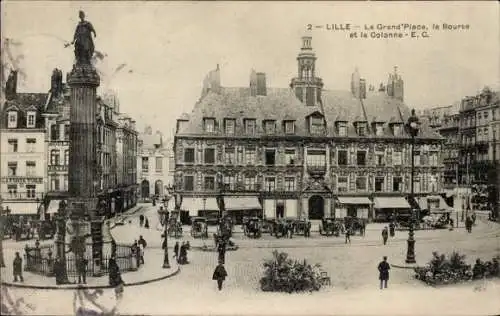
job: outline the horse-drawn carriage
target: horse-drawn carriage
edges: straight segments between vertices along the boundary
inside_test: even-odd
[[[302,219],[298,219],[293,222],[293,224],[294,234],[306,236],[310,231],[311,227],[311,223],[309,221]]]
[[[249,218],[245,218],[243,224],[243,229],[245,236],[253,238],[260,238],[262,235],[262,228],[263,224],[261,219],[257,217],[253,217]]]
[[[203,217],[196,217],[192,219],[191,236],[195,238],[208,238],[208,230],[207,219]]]
[[[319,227],[319,231],[320,235],[329,236],[336,236],[338,237],[342,232],[343,234],[344,230],[342,220],[337,219],[333,218],[323,218],[321,222]]]
[[[350,229],[350,231],[352,235],[356,235],[356,231],[362,234],[362,230],[366,227],[366,219],[353,217],[349,216],[345,216],[347,217],[344,217],[344,225],[345,229]]]
[[[36,229],[38,235],[38,239],[43,240],[51,239],[54,237],[55,233],[55,225],[53,225],[50,221],[46,221],[38,220],[37,221],[33,221],[33,225],[37,228]]]
[[[169,218],[169,221],[167,229],[169,237],[179,238],[182,237],[182,225],[179,220],[179,217],[174,217],[176,216]]]

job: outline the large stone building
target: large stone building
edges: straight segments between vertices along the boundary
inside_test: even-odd
[[[312,219],[334,216],[341,217],[348,215],[362,217],[383,218],[396,209],[410,209],[407,197],[410,191],[411,140],[404,125],[411,113],[403,101],[403,80],[396,71],[389,76],[389,86],[381,84],[378,92],[355,72],[351,79],[351,91],[325,90],[323,80],[316,75],[317,59],[311,45],[311,37],[303,37],[301,49],[297,57],[297,76],[291,79],[289,88],[267,88],[265,73],[251,72],[249,87],[233,88],[221,86],[219,66],[206,77],[201,96],[190,114],[185,114],[178,119],[174,144],[176,168],[174,189],[183,196],[181,208],[193,216],[222,208],[240,220],[243,215],[255,214],[266,218],[287,217],[306,217]],[[416,141],[414,190],[418,196],[438,193],[442,190],[441,137],[423,123]],[[418,205],[415,200],[410,200],[411,205]]]
[[[135,172],[135,163],[136,151],[128,145],[134,146],[135,128],[129,119],[123,120],[124,115],[119,112],[119,104],[115,92],[105,92],[102,97],[98,96],[96,102],[97,108],[96,151],[97,157],[96,166],[97,178],[94,185],[102,206],[105,203],[108,217],[127,209],[135,205],[136,201],[135,197],[125,202],[126,197],[130,195],[130,190],[135,191],[136,179],[130,176],[126,177],[120,172],[124,170],[121,164],[126,161],[134,160],[134,165],[129,172]],[[59,201],[69,196],[68,174],[70,143],[70,88],[67,84],[63,83],[61,70],[54,69],[51,79],[51,87],[47,101],[43,109],[46,130],[45,137],[48,168],[47,177],[48,186],[45,202],[47,215],[49,216],[57,211]],[[128,135],[128,140],[125,146],[119,141],[123,135]]]
[[[12,71],[6,84],[6,100],[2,107],[0,125],[0,197],[2,210],[8,210],[9,214],[35,218],[39,218],[38,209],[42,202],[46,184],[45,178],[47,165],[44,137],[45,133],[45,127],[42,112],[49,96],[45,93],[17,93],[17,73]]]
[[[138,174],[137,178],[140,185],[139,194],[141,198],[146,200],[154,196],[163,197],[168,193],[166,187],[173,184],[172,173],[170,166],[171,149],[169,142],[164,140],[161,132],[157,131],[154,134],[151,126],[146,126],[144,132],[139,135],[138,141],[137,170]]]

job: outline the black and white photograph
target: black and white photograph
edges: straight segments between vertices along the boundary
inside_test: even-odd
[[[500,309],[500,6],[494,1],[68,1],[1,1],[0,190],[1,315],[499,315]]]

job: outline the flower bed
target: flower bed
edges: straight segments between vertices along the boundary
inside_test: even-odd
[[[478,259],[473,267],[465,262],[465,256],[455,252],[448,256],[433,251],[433,257],[426,267],[418,267],[414,269],[416,278],[432,286],[454,284],[471,280],[476,279],[500,277],[499,270],[499,258],[497,257],[492,259],[491,261],[483,262]]]
[[[293,260],[289,258],[287,253],[281,252],[280,254],[276,249],[273,253],[273,258],[265,261],[263,265],[265,269],[264,276],[260,279],[260,284],[262,291],[281,292],[286,292],[290,293],[294,292],[317,291],[322,287],[320,264],[312,265],[308,264],[305,259],[302,261]]]

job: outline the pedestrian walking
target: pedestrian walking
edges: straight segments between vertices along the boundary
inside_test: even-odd
[[[393,222],[392,221],[389,225],[389,227],[390,237],[394,237],[395,235],[395,223]]]
[[[88,261],[85,258],[81,257],[77,259],[77,263],[78,279],[78,284],[81,284],[83,280],[83,284],[86,284],[86,274]]]
[[[17,282],[19,277],[20,282],[24,282],[24,280],[22,274],[22,259],[20,256],[19,252],[15,252],[15,257],[13,261],[13,270],[14,282]]]
[[[309,221],[308,220],[306,226],[305,235],[306,237],[310,237],[311,229],[311,222]]]
[[[142,243],[140,243],[138,244],[139,256],[139,262],[140,264],[144,264],[145,263],[144,258],[144,247]]]
[[[378,266],[380,285],[380,289],[387,288],[387,283],[389,279],[389,275],[390,265],[387,261],[387,256],[383,256],[383,261],[381,261]]]
[[[467,232],[470,233],[471,233],[472,229],[472,220],[470,216],[467,216],[465,224]]]
[[[179,255],[179,243],[177,240],[174,247],[174,252],[173,257],[176,258],[176,259],[178,263]]]
[[[349,227],[347,227],[345,233],[345,243],[348,244],[346,243],[351,243],[350,237],[351,235],[351,228]]]
[[[228,275],[226,270],[224,266],[220,261],[218,265],[216,268],[215,268],[212,279],[217,281],[218,290],[221,291],[222,289],[223,283],[225,279]]]
[[[144,228],[149,229],[150,225],[149,227],[149,221],[147,217],[145,217],[145,221]]]
[[[140,221],[140,227],[143,227],[144,223],[144,216],[142,213],[139,217]]]
[[[386,226],[382,231],[383,244],[385,245],[387,244],[388,236],[388,230]]]
[[[186,247],[185,242],[183,242],[180,247],[179,260],[179,264],[183,264],[182,265],[187,263],[187,251]]]
[[[139,236],[138,244],[141,245],[142,245],[143,248],[146,248],[147,244],[146,240],[144,239],[142,235]]]

